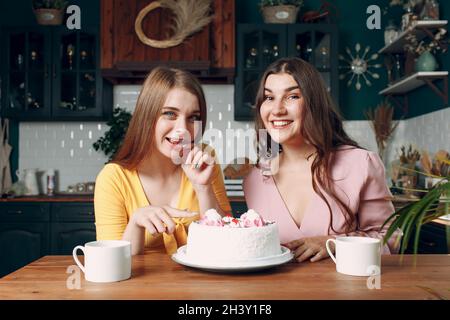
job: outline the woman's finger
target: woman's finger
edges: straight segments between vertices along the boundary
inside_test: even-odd
[[[187,165],[190,165],[192,162],[192,160],[196,152],[196,147],[194,147],[188,154],[184,163]]]
[[[203,166],[203,164],[206,164],[207,167],[209,164],[207,162],[209,158],[209,156],[208,155],[204,153],[198,162],[195,162],[194,168],[199,169],[201,169]]]
[[[162,222],[165,224],[167,233],[171,234],[174,232],[175,228],[175,223],[168,213],[166,211],[162,211],[157,213]]]
[[[302,239],[297,239],[285,244],[285,246],[292,250],[293,250],[300,246],[304,244],[304,240]]]
[[[311,262],[315,262],[321,260],[326,257],[326,255],[323,249],[319,250],[310,260]]]
[[[145,216],[144,221],[142,221],[142,226],[152,235],[154,235],[158,233],[156,229],[153,224],[147,216],[146,218]]]
[[[215,162],[214,158],[209,155],[208,153],[204,153],[200,161],[203,164],[204,163],[209,166],[214,165],[215,163]]]
[[[201,160],[204,154],[203,153],[203,152],[199,150],[194,156],[193,160],[192,161],[193,168],[197,169],[201,167],[200,166]]]
[[[159,216],[163,210],[161,209],[159,210],[155,210],[157,211],[153,214],[149,216],[149,218],[159,233],[162,233],[166,231],[166,228],[163,223],[159,217]]]
[[[303,262],[310,258],[314,253],[313,249],[309,248],[308,248],[297,258],[297,262]]]
[[[185,210],[181,210],[168,206],[164,206],[165,211],[172,217],[192,217],[199,214],[198,212],[194,212]]]
[[[293,250],[295,250],[294,254],[294,258],[296,259],[304,253],[308,248],[309,247],[304,244],[300,246],[295,249]]]
[[[216,160],[214,156],[214,150],[208,144],[203,150],[203,154],[205,154],[207,155],[207,159],[203,161],[209,165],[214,165]]]

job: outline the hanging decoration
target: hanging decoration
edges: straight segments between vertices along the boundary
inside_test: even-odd
[[[183,42],[188,37],[197,32],[210,23],[212,19],[211,10],[211,6],[212,0],[161,0],[152,2],[140,11],[135,21],[135,31],[140,41],[149,46],[157,48],[167,48],[176,46]],[[172,28],[173,32],[173,36],[171,38],[163,40],[157,40],[148,38],[142,29],[142,22],[144,18],[148,13],[158,8],[166,8],[172,11],[174,15]]]
[[[374,71],[370,70],[370,68],[376,69],[382,67],[383,64],[373,63],[378,57],[378,53],[371,54],[368,58],[368,54],[370,50],[370,46],[368,46],[363,50],[361,55],[361,45],[358,43],[356,43],[355,47],[355,51],[354,55],[351,50],[347,46],[345,50],[347,54],[348,58],[340,54],[339,56],[339,60],[347,64],[343,66],[339,66],[339,70],[340,68],[346,71],[338,76],[340,80],[344,80],[349,75],[351,75],[347,83],[348,88],[352,85],[354,78],[356,82],[355,85],[356,90],[360,90],[362,86],[361,77],[367,86],[371,86],[372,84],[371,80],[369,80],[369,76],[373,79],[379,79],[380,75]]]

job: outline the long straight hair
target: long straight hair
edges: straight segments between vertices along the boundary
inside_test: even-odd
[[[202,127],[202,135],[206,125],[206,103],[203,90],[198,80],[190,73],[186,71],[172,68],[162,67],[157,67],[151,71],[145,80],[138,98],[135,110],[131,119],[123,142],[113,159],[111,163],[116,163],[128,169],[135,169],[143,159],[151,153],[154,147],[154,140],[156,123],[161,115],[161,111],[168,95],[169,91],[176,88],[183,89],[196,96],[199,104]]]
[[[313,189],[325,202],[329,210],[330,218],[330,229],[337,233],[333,226],[333,217],[330,204],[326,198],[325,193],[336,202],[343,212],[345,220],[345,232],[350,231],[354,225],[355,218],[347,204],[338,197],[330,172],[333,164],[333,153],[338,152],[340,146],[349,146],[360,148],[357,143],[348,136],[343,128],[342,119],[336,108],[321,76],[317,70],[307,62],[299,58],[282,58],[271,64],[266,70],[261,79],[256,98],[256,117],[255,124],[257,132],[261,129],[265,129],[260,113],[261,106],[264,101],[264,91],[266,80],[269,75],[285,73],[291,75],[297,83],[301,91],[304,103],[301,113],[302,122],[300,132],[305,141],[315,147],[316,155],[311,167]],[[269,148],[272,143],[265,143]],[[271,140],[270,134],[267,138]],[[282,152],[282,145],[279,150]]]

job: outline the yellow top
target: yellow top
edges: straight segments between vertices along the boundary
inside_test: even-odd
[[[121,239],[132,214],[139,208],[150,205],[140,181],[137,170],[128,170],[117,164],[109,163],[103,168],[98,175],[96,180],[94,200],[97,240],[116,240]],[[176,224],[176,228],[173,234],[164,233],[153,236],[148,232],[145,233],[145,248],[162,250],[164,246],[168,255],[176,252],[177,248],[186,244],[187,233],[186,229],[191,222],[199,219],[199,215],[188,218],[173,218]],[[183,171],[182,173],[177,208],[182,210],[199,211],[199,207],[198,200],[192,185]],[[231,208],[227,197],[220,165],[215,164],[214,175],[212,186],[219,205],[221,209],[227,212],[231,212]]]

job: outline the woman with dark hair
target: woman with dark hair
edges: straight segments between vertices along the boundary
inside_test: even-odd
[[[353,235],[382,238],[387,228],[380,230],[383,223],[394,211],[389,190],[385,182],[385,174],[383,165],[377,154],[363,149],[344,132],[342,120],[337,111],[318,71],[308,63],[298,58],[283,58],[270,65],[262,76],[256,99],[256,130],[267,129],[268,142],[259,140],[259,153],[269,152],[270,159],[259,158],[258,164],[244,180],[244,191],[248,207],[257,211],[266,219],[276,221],[279,227],[280,241],[293,251],[297,261],[302,262],[308,260],[313,262],[328,257],[325,245],[326,240],[341,235]],[[391,242],[382,249],[385,254],[396,250]],[[276,144],[276,150],[271,150],[270,146]]]
[[[97,236],[97,240],[127,240],[131,242],[132,254],[141,254],[146,249],[166,250],[168,254],[174,253],[178,248],[186,243],[188,225],[212,207],[223,215],[231,211],[225,189],[220,165],[215,163],[214,154],[207,146],[195,146],[194,142],[203,134],[206,122],[206,103],[203,91],[197,79],[189,73],[181,70],[160,67],[153,70],[146,79],[142,88],[123,143],[111,163],[106,164],[97,177],[94,200]]]

